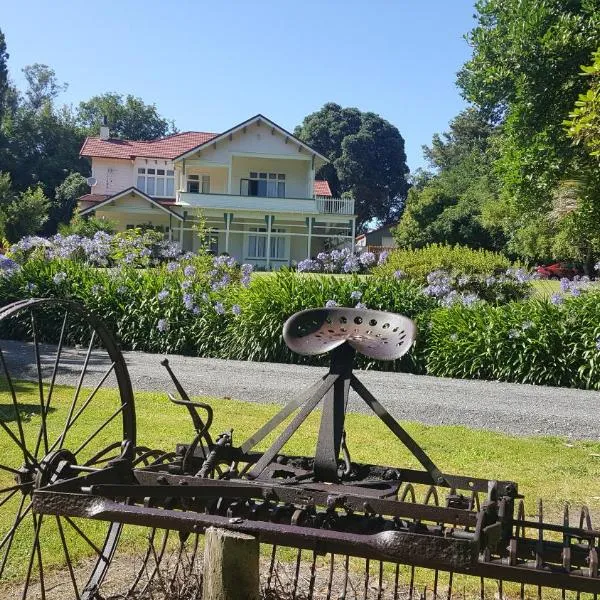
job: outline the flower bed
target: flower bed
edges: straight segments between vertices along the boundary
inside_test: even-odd
[[[397,362],[377,362],[360,356],[359,367],[451,376],[600,389],[600,292],[585,279],[562,282],[562,291],[548,300],[517,300],[528,295],[528,275],[519,269],[482,278],[479,274],[461,275],[441,270],[430,272],[425,283],[400,273],[341,277],[281,271],[268,277],[251,277],[252,267],[225,256],[183,255],[148,269],[135,266],[168,259],[143,252],[144,243],[135,259],[128,260],[128,251],[110,259],[114,267],[97,268],[98,239],[90,252],[85,243],[69,243],[68,258],[47,254],[56,251],[42,242],[12,254],[19,262],[3,256],[0,262],[0,306],[25,297],[56,297],[77,299],[104,319],[126,349],[231,359],[324,364],[326,357],[305,357],[289,352],[281,336],[284,320],[299,310],[322,306],[363,306],[407,315],[418,323],[419,335],[413,350]],[[0,335],[14,334],[4,328]]]

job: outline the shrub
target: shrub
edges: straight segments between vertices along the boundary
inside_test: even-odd
[[[370,308],[398,312],[422,322],[426,322],[428,312],[436,307],[435,301],[425,296],[418,285],[408,281],[399,281],[392,278],[364,278],[354,277],[344,278],[296,274],[290,271],[279,271],[271,276],[255,278],[249,287],[236,290],[236,303],[240,305],[241,312],[238,318],[229,322],[226,333],[223,358],[310,364],[326,364],[328,359],[324,357],[307,357],[295,354],[288,350],[282,337],[283,323],[295,312],[308,308],[322,307],[328,305],[353,306],[364,304]],[[417,349],[401,360],[390,363],[379,362],[376,368],[416,372],[422,371],[424,363]],[[377,362],[360,356],[357,363],[359,367],[373,367]]]
[[[557,305],[541,299],[495,307],[483,304],[470,308],[458,306],[433,313],[428,338],[426,367],[429,375],[509,381],[523,383],[600,389],[600,293],[592,292],[585,295],[570,298]]]
[[[504,255],[486,250],[474,250],[460,245],[452,246],[437,244],[432,244],[419,249],[409,250],[394,250],[388,256],[384,264],[380,265],[374,269],[374,275],[392,275],[399,270],[407,277],[424,284],[427,283],[427,277],[432,271],[443,270],[453,275],[477,275],[486,277],[505,273],[509,268],[519,268],[520,266],[511,263]]]

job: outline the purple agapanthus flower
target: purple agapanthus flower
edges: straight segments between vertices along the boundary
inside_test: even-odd
[[[405,273],[401,270],[395,270],[393,275],[395,279],[400,280],[398,279],[402,279],[405,277]]]
[[[352,291],[350,295],[350,298],[354,300],[360,300],[362,297],[362,292],[358,290],[354,290],[356,291]]]
[[[37,289],[37,285],[35,283],[29,282],[25,285],[26,292],[32,293]]]
[[[67,278],[67,274],[64,272],[60,272],[55,274],[53,278],[53,282],[57,285],[59,285]]]
[[[234,304],[231,308],[231,312],[235,315],[237,316],[241,314],[241,308],[238,304]]]
[[[159,319],[157,323],[157,329],[161,332],[165,332],[168,328],[168,323],[166,319]]]
[[[165,289],[162,289],[157,295],[158,300],[162,302],[163,301],[169,296],[169,291]]]
[[[362,303],[363,302],[358,302],[355,306],[355,308],[360,309],[365,309],[367,308],[366,304]]]
[[[214,308],[217,313],[217,314],[222,315],[225,313],[225,309],[223,303],[219,302],[216,302],[214,306]]]
[[[186,290],[190,288],[192,284],[192,282],[188,280],[184,280],[181,284],[181,288],[184,290]]]
[[[194,306],[194,300],[192,294],[186,292],[183,296],[183,301],[184,305],[188,310],[192,310]]]
[[[167,271],[171,273],[175,272],[179,267],[179,264],[176,262],[168,262],[166,266]]]
[[[196,268],[192,265],[187,265],[184,269],[184,275],[187,277],[193,277],[196,273]]]
[[[552,304],[557,305],[563,304],[564,300],[563,294],[557,293],[552,294],[552,295],[550,300]]]
[[[326,309],[327,308],[331,308],[339,306],[338,305],[336,301],[332,300],[327,300],[325,304]]]

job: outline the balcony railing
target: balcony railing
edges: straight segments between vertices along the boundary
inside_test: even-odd
[[[324,214],[335,214],[350,215],[354,214],[354,198],[321,198],[316,198],[316,207],[318,212]]]
[[[322,198],[281,198],[237,195],[213,193],[208,194],[185,192],[178,192],[177,202],[179,205],[202,208],[241,209],[263,211],[272,211],[304,213],[317,213],[333,215],[352,215],[354,210],[354,199]]]

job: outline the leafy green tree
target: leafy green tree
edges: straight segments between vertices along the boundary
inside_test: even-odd
[[[558,184],[581,158],[581,150],[571,144],[562,124],[586,84],[579,75],[579,65],[587,62],[600,43],[600,0],[480,0],[475,4],[477,24],[467,37],[473,48],[473,55],[458,74],[458,84],[465,98],[479,107],[488,118],[503,127],[497,145],[499,156],[494,166],[501,180],[501,194],[506,223],[505,232],[509,237],[509,247],[523,256],[531,251],[531,242],[536,239],[546,245],[548,227],[531,224],[551,210],[553,196]],[[522,230],[536,233],[522,236]],[[540,246],[538,256],[547,251]]]
[[[51,204],[51,219],[57,223],[69,223],[73,216],[77,203],[77,199],[90,191],[85,177],[76,171],[68,175],[62,183],[55,188],[54,197]]]
[[[49,202],[45,196],[41,187],[30,188],[19,194],[15,192],[11,184],[10,175],[0,173],[0,223],[2,227],[2,236],[12,243],[16,242],[24,236],[39,233],[48,218]]]
[[[498,227],[484,222],[481,215],[486,205],[494,205],[497,200],[497,184],[491,168],[494,158],[492,141],[496,134],[495,129],[478,110],[471,108],[459,114],[450,124],[449,130],[441,135],[434,134],[431,147],[424,147],[424,154],[435,172],[420,173],[415,185],[409,192],[404,212],[398,226],[393,231],[396,241],[400,247],[418,248],[433,243],[463,244],[476,248],[501,249],[504,241]]]
[[[108,93],[92,97],[89,101],[79,103],[77,119],[78,124],[83,128],[87,135],[97,135],[104,116],[107,117],[112,137],[137,140],[153,140],[175,132],[174,123],[162,117],[154,104],[145,104],[141,98],[130,95],[125,96],[115,93]]]
[[[2,119],[5,111],[6,99],[9,87],[7,62],[9,57],[3,32],[0,29],[0,124],[2,123]]]
[[[344,108],[334,103],[326,103],[322,109],[305,117],[302,124],[295,129],[295,135],[327,157],[331,161],[319,171],[318,175],[327,179],[334,195],[351,194],[355,199],[355,209],[358,216],[357,222],[360,229],[373,218],[384,224],[395,222],[399,216],[409,188],[404,141],[398,129],[380,116],[371,112],[362,112],[355,108]]]
[[[78,214],[75,214],[68,224],[59,224],[59,232],[63,235],[68,235],[75,234],[91,238],[97,232],[102,231],[113,235],[117,229],[117,224],[111,220],[94,216],[86,217],[82,217]]]
[[[58,95],[68,88],[68,84],[58,82],[55,71],[46,65],[38,63],[24,67],[23,71],[28,87],[25,94],[27,103],[33,111],[38,111],[46,104],[52,104]]]

